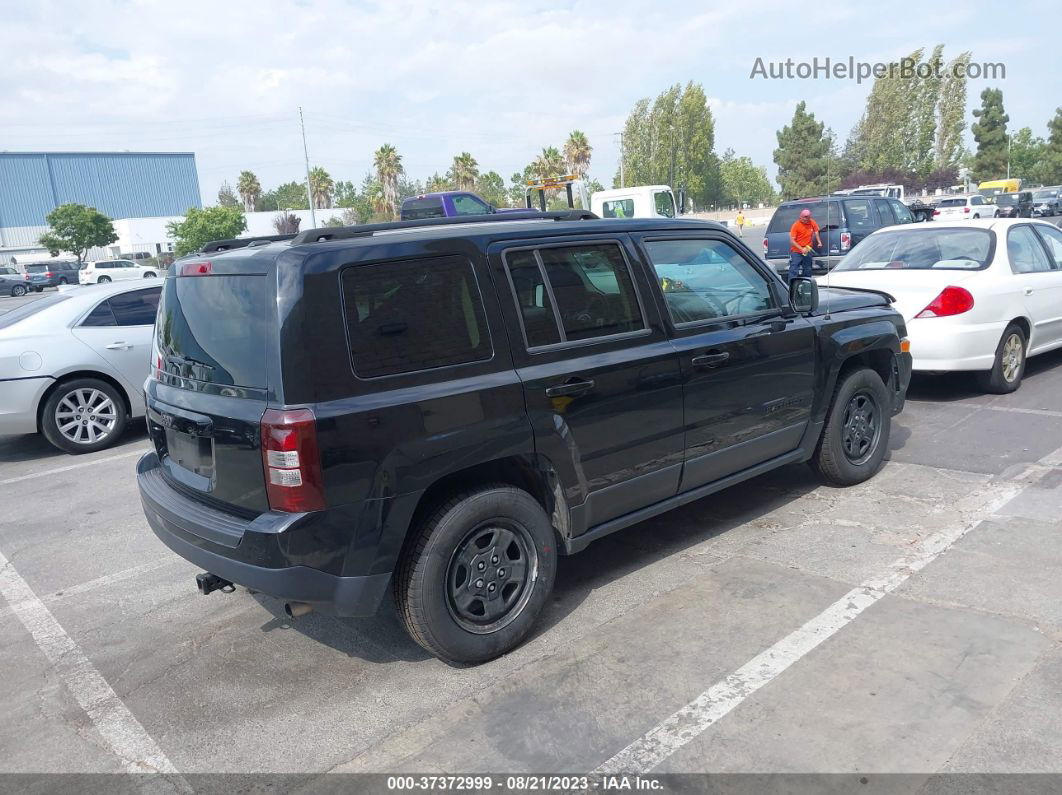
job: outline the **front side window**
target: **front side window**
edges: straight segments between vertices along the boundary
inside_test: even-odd
[[[914,223],[913,215],[908,207],[898,200],[890,200],[889,203],[892,209],[898,224]]]
[[[583,246],[569,246],[507,252],[505,259],[513,289],[522,316],[528,347],[586,340],[643,330],[645,326],[629,267],[618,244],[595,244]]]
[[[1010,228],[1007,237],[1007,249],[1012,271],[1016,273],[1028,273],[1050,271],[1052,267],[1040,242],[1031,227],[1027,225],[1021,225]]]
[[[657,215],[669,218],[675,218],[675,208],[673,196],[670,192],[662,191],[654,192],[654,204]]]
[[[603,202],[603,216],[606,218],[634,218],[634,203],[633,199],[617,199]]]
[[[477,215],[490,214],[490,207],[485,203],[473,196],[467,195],[456,195],[452,199],[457,216]]]
[[[342,286],[353,366],[358,377],[370,378],[404,373],[487,360],[493,355],[480,292],[470,262],[460,257],[438,258],[351,266],[342,271]]]
[[[775,307],[768,281],[733,248],[725,242],[712,240],[671,240],[646,243],[649,258],[659,279],[668,309],[676,324],[702,322],[766,311]]]

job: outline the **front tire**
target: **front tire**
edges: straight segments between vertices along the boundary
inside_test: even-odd
[[[394,595],[399,616],[412,638],[427,651],[448,662],[471,664],[484,662],[512,650],[526,637],[552,591],[556,568],[556,545],[552,526],[543,508],[527,492],[506,484],[493,484],[456,496],[437,509],[416,530],[400,561],[394,580]]]
[[[116,443],[123,433],[126,423],[126,412],[124,400],[115,388],[102,380],[91,378],[81,378],[62,383],[54,390],[45,403],[40,418],[41,431],[49,442],[59,449],[72,454],[90,453],[104,449]]]
[[[11,290],[11,297],[20,297],[25,296],[28,292],[28,288],[24,285],[14,285]]]
[[[994,394],[1005,394],[1016,391],[1020,387],[1024,372],[1026,361],[1027,341],[1023,330],[1017,324],[1011,324],[1005,330],[997,347],[994,364],[991,370],[978,373],[978,384],[983,391]]]
[[[867,367],[849,371],[838,383],[822,435],[810,465],[825,482],[837,486],[851,486],[869,479],[881,468],[888,447],[891,428],[892,396],[877,372]]]

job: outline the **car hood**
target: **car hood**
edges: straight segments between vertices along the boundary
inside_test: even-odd
[[[825,281],[819,278],[820,292],[819,309],[813,314],[822,315],[828,312],[840,312],[879,306],[888,306],[892,301],[892,295],[871,289],[847,289],[835,286],[827,288],[823,286]]]
[[[830,290],[820,289],[820,306],[825,304],[824,294],[834,292],[841,288],[851,288],[880,291],[894,298],[893,304],[908,323],[931,302],[946,286],[959,286],[973,278],[982,271],[972,270],[957,270],[937,269],[913,270],[898,269],[894,270],[877,270],[833,272],[829,274]],[[827,282],[826,277],[819,277],[818,282],[822,288]],[[842,289],[838,292],[850,292]]]

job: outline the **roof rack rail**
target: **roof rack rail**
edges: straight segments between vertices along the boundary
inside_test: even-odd
[[[225,251],[242,248],[266,245],[272,242],[294,239],[295,234],[281,234],[211,241],[207,243],[199,251],[203,254]]]
[[[382,231],[465,224],[533,220],[569,221],[588,220],[595,220],[599,217],[592,212],[581,210],[570,210],[543,212],[535,210],[524,210],[484,215],[474,215],[455,217],[444,217],[336,227],[326,227],[302,231],[292,239],[292,245],[371,236],[375,233]]]

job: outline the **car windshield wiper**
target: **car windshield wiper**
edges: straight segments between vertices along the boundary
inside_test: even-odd
[[[217,368],[215,366],[191,357],[174,354],[166,356],[166,362],[173,364],[185,364],[202,367],[206,369],[213,370]]]

